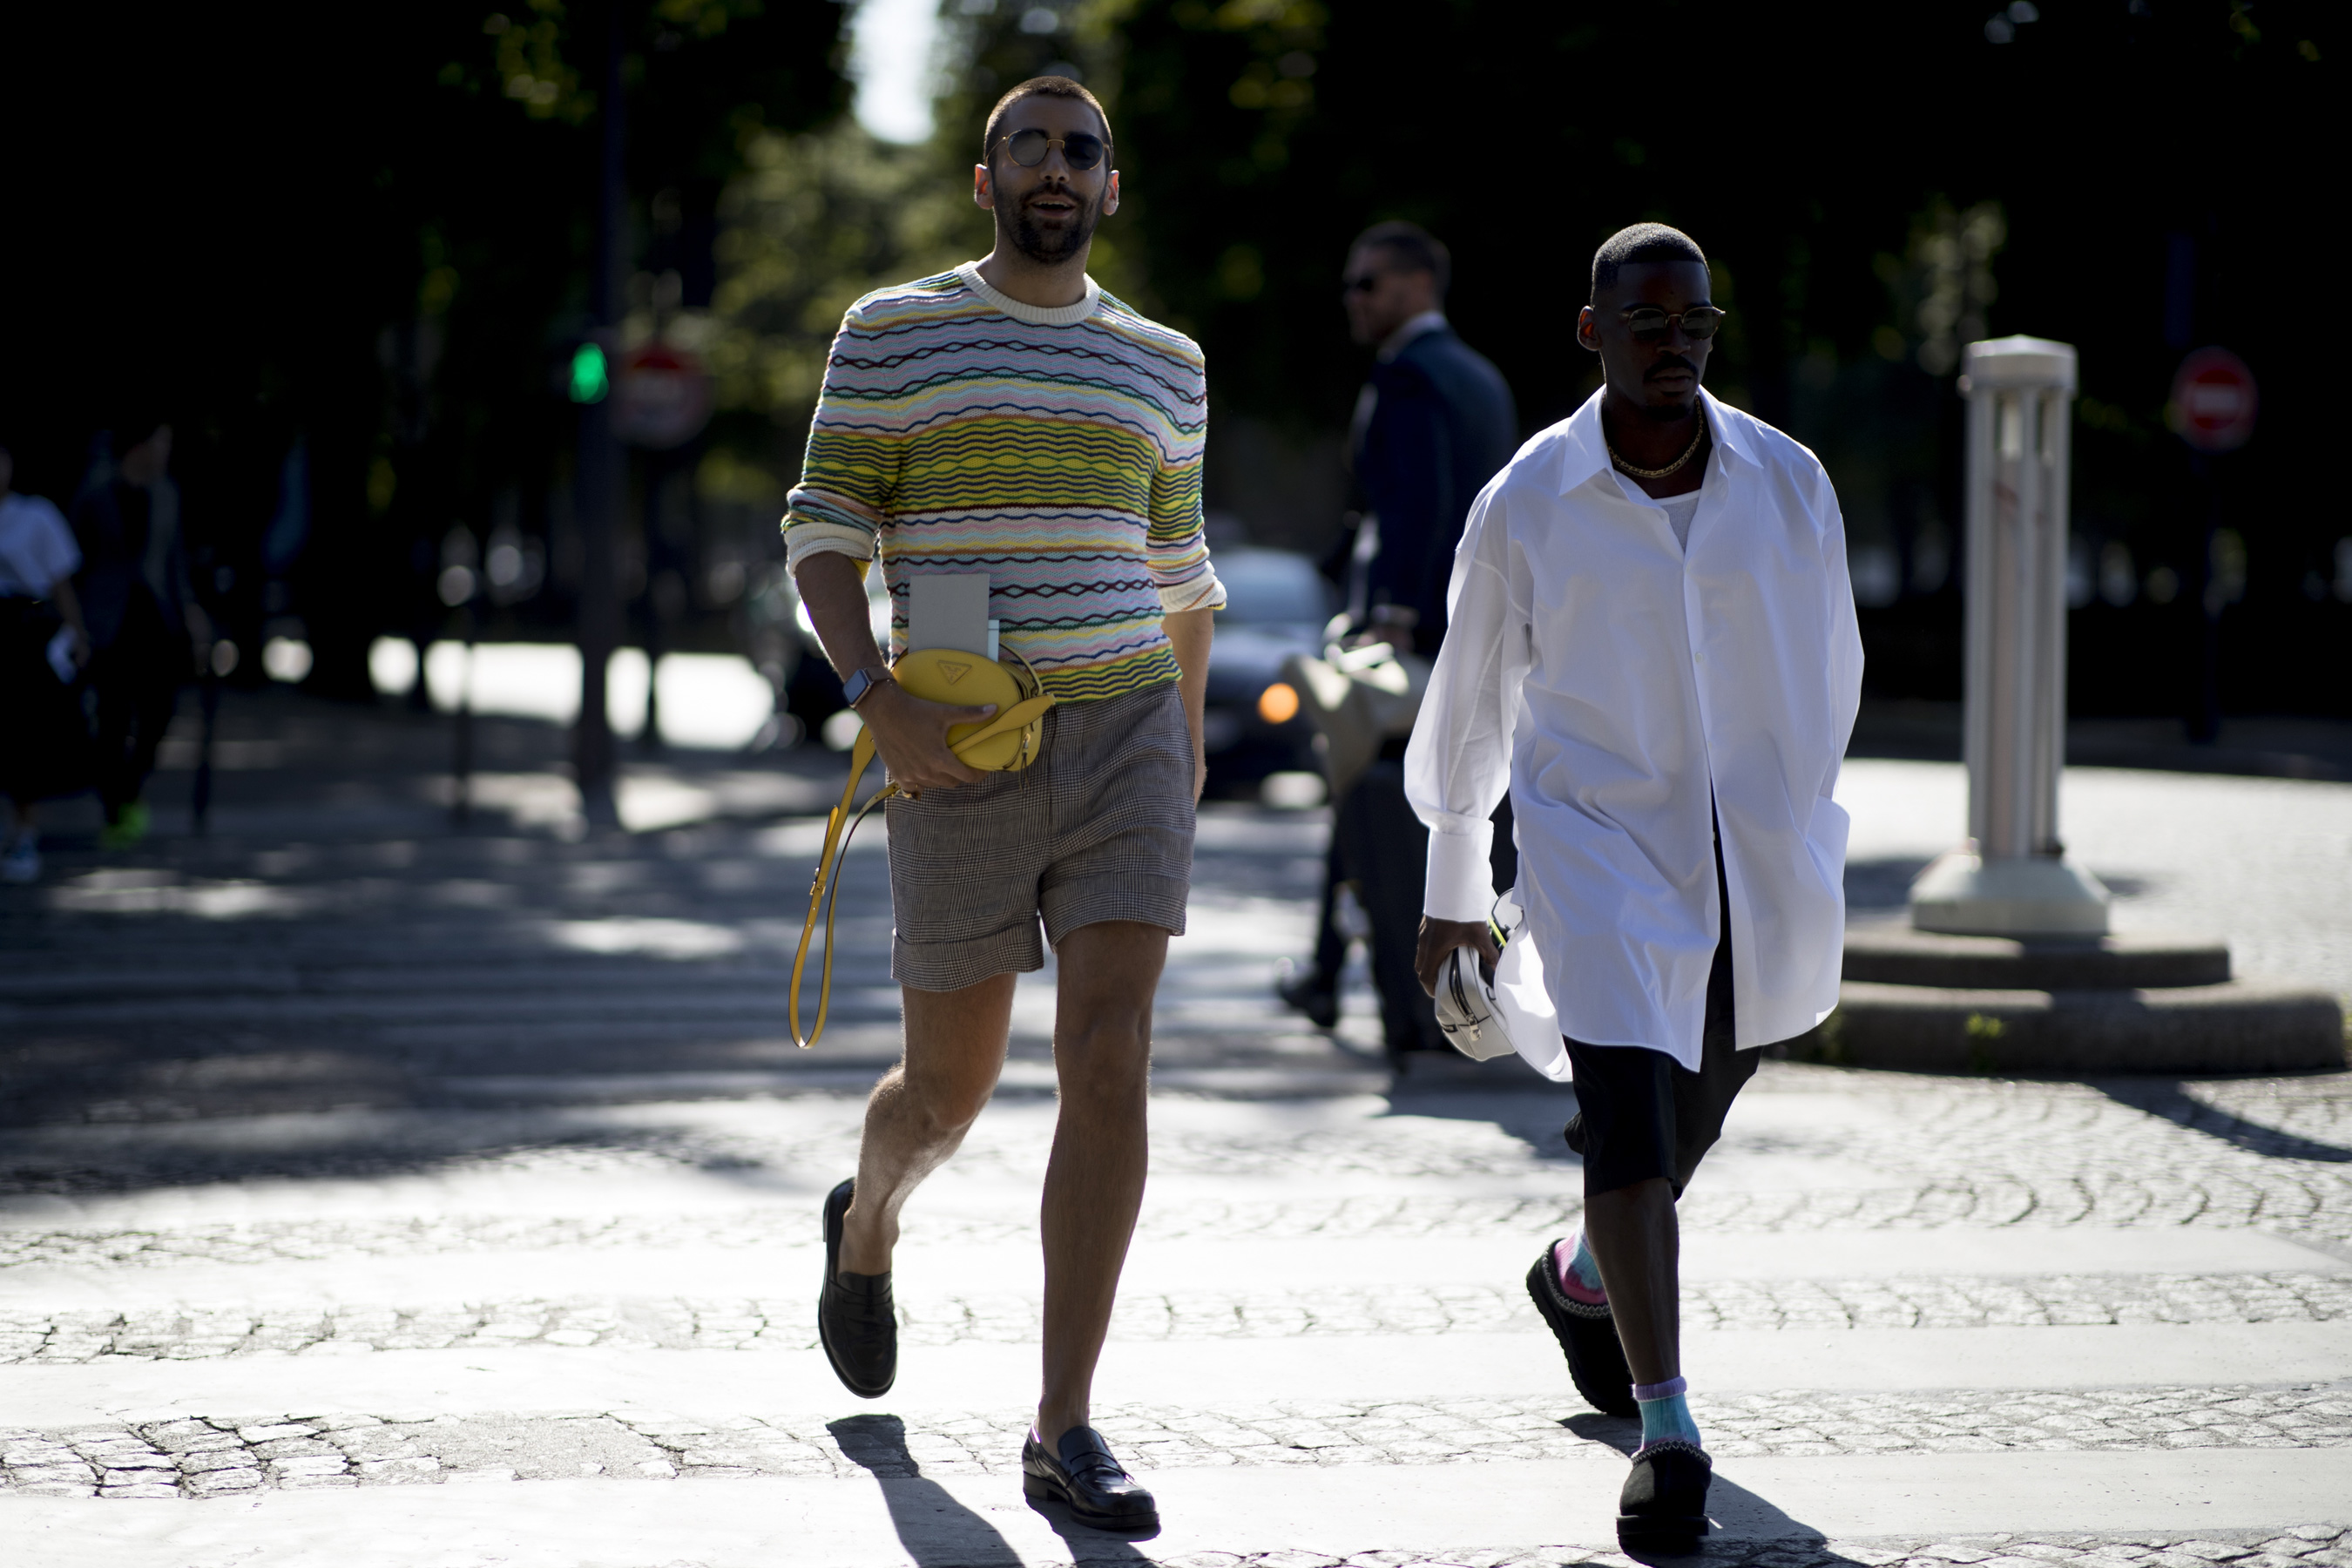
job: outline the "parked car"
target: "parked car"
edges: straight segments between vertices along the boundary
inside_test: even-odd
[[[1337,593],[1307,557],[1283,550],[1230,546],[1215,552],[1215,570],[1227,589],[1228,604],[1217,616],[1208,678],[1203,729],[1211,795],[1252,795],[1269,773],[1320,771],[1311,745],[1313,730],[1300,711],[1298,697],[1281,679],[1282,663],[1293,654],[1319,655],[1328,625],[1337,607]]]

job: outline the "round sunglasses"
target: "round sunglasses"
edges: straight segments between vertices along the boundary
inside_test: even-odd
[[[1638,341],[1649,343],[1664,339],[1675,322],[1680,321],[1685,335],[1693,340],[1703,340],[1714,336],[1727,318],[1727,312],[1713,306],[1698,306],[1680,312],[1669,313],[1654,308],[1638,308],[1622,311],[1621,315],[1632,335]]]
[[[1024,168],[1037,167],[1054,147],[1062,149],[1066,164],[1074,171],[1091,170],[1105,159],[1109,152],[1106,140],[1087,132],[1073,132],[1058,139],[1039,129],[1026,129],[1011,133],[1004,141],[1013,163]]]

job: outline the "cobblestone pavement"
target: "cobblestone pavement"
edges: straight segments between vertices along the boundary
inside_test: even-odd
[[[1948,1081],[1770,1061],[1745,1095],[1835,1097],[1855,1111],[1820,1127],[1727,1133],[1726,1150],[1842,1160],[1874,1173],[1866,1185],[1738,1191],[1696,1186],[1685,1208],[1694,1222],[1738,1229],[1916,1228],[1954,1225],[2255,1226],[2326,1241],[2352,1241],[2352,1073],[2252,1080]],[[619,1173],[669,1169],[791,1173],[811,1180],[854,1164],[857,1121],[830,1109],[762,1118],[709,1102],[536,1111],[341,1111],[331,1138],[258,1139],[210,1121],[37,1128],[0,1133],[0,1189],[72,1195],[222,1179],[348,1177],[421,1168]],[[1329,1115],[1291,1114],[1277,1129],[1216,1096],[1168,1095],[1154,1128],[1154,1173],[1289,1180],[1524,1178],[1573,1170],[1557,1131],[1571,1103],[1553,1094],[1486,1090],[1486,1105],[1437,1088],[1416,1100],[1410,1082],[1392,1097],[1401,1114],[1367,1121],[1349,1101],[1331,1100]],[[1452,1199],[1359,1205],[1363,1221],[1384,1229],[1535,1223],[1538,1209],[1572,1217],[1572,1194],[1460,1209]],[[1286,1205],[1148,1216],[1162,1237],[1205,1226],[1318,1235],[1349,1218]],[[961,1171],[1029,1181],[1042,1176],[1045,1149],[1026,1131],[982,1121],[957,1157]],[[0,1232],[0,1268],[32,1252],[120,1254],[214,1245],[202,1235],[112,1241]],[[442,1246],[447,1225],[410,1225],[284,1237],[289,1248]],[[273,1245],[257,1230],[217,1244],[234,1248]],[[768,1099],[837,1101],[837,1090],[794,1096],[787,1087]]]
[[[62,843],[50,886],[0,891],[0,1534],[24,1509],[169,1498],[207,1519],[322,1489],[382,1510],[400,1486],[587,1481],[642,1499],[626,1482],[832,1486],[832,1509],[876,1509],[875,1477],[977,1478],[1013,1502],[1022,1401],[932,1385],[897,1415],[837,1395],[814,1351],[814,1198],[853,1166],[863,1090],[896,1048],[877,836],[846,883],[834,1026],[820,1052],[794,1051],[778,1024],[816,825],[804,818],[698,821],[631,837],[573,838],[525,814],[463,837],[443,832],[397,748],[367,742],[328,806],[240,798],[251,776],[226,773],[219,836],[112,861]],[[1962,1080],[1878,1073],[1768,1060],[1680,1213],[1744,1261],[1684,1283],[1685,1324],[1734,1335],[1742,1382],[1692,1400],[1713,1456],[1832,1468],[1885,1456],[1974,1456],[2034,1485],[2076,1463],[2272,1464],[2326,1478],[2352,1444],[2352,1384],[2328,1338],[2351,1314],[2352,1206],[2352,1072],[2255,1079]],[[1112,1339],[1154,1376],[1096,1418],[1139,1472],[1348,1471],[1537,1460],[1590,1472],[1635,1429],[1582,1409],[1517,1279],[1535,1247],[1580,1222],[1580,1171],[1558,1136],[1574,1099],[1516,1065],[1429,1060],[1391,1079],[1360,982],[1336,1032],[1311,1031],[1268,1002],[1273,956],[1301,952],[1321,862],[1321,816],[1214,805],[1203,814],[1191,934],[1176,945],[1158,1010],[1151,1186]],[[2352,786],[2070,774],[2071,837],[2121,890],[2125,924],[2193,916],[2256,933],[2244,951],[2352,990]],[[900,1300],[904,1342],[976,1379],[1025,1359],[1038,1334],[1035,1215],[1052,1110],[1050,972],[1023,984],[999,1100],[907,1214],[906,1247],[961,1249]],[[1948,1536],[1710,1540],[1704,1557],[1727,1568],[2011,1568],[2079,1562],[2088,1568],[2352,1568],[2351,1483],[2242,1531]],[[1230,1539],[1230,1552],[1025,1546],[1016,1560],[1249,1568],[1427,1568],[1627,1563],[1599,1510],[1569,1534],[1331,1556]],[[1860,919],[1958,830],[1949,770],[1872,763],[1851,769]],[[804,811],[837,788],[805,752],[771,777],[676,771],[664,787]],[[1303,1397],[1371,1390],[1386,1364],[1421,1379],[1378,1404]],[[899,1561],[967,1568],[902,1531]],[[1245,1369],[1206,1394],[1194,1359]],[[435,1368],[481,1375],[451,1398]],[[2104,1370],[2068,1373],[2093,1338]]]
[[[450,1309],[352,1307],[263,1312],[180,1307],[130,1314],[103,1310],[50,1316],[0,1312],[0,1364],[82,1363],[109,1359],[189,1361],[269,1353],[337,1354],[377,1351],[541,1345],[561,1348],[810,1351],[817,1342],[804,1300],[528,1300]],[[1688,1329],[1906,1329],[2331,1321],[2352,1319],[2352,1275],[2242,1274],[1685,1282],[1682,1319]],[[1126,1292],[1115,1310],[1112,1335],[1128,1342],[1288,1338],[1306,1335],[1433,1335],[1542,1328],[1523,1290],[1469,1283],[1435,1288],[1377,1285],[1352,1291]],[[931,1347],[967,1342],[1034,1343],[1041,1331],[1036,1299],[1007,1294],[929,1299],[898,1306],[903,1345]]]
[[[525,1416],[331,1415],[191,1419],[44,1432],[0,1428],[0,1470],[5,1489],[57,1496],[159,1497],[282,1489],[576,1478],[583,1476],[712,1479],[761,1475],[852,1479],[867,1473],[1017,1476],[1026,1413],[904,1422],[894,1416],[787,1420],[625,1412]],[[1799,1394],[1692,1402],[1717,1460],[1768,1456],[2216,1447],[2307,1448],[2352,1446],[2352,1387],[2139,1389],[2041,1394],[1846,1396]],[[1558,1397],[1271,1406],[1214,1413],[1145,1406],[1106,1406],[1097,1419],[1129,1460],[1153,1470],[1239,1466],[1399,1465],[1566,1458],[1595,1441],[1630,1449],[1639,1424],[1591,1415],[1561,1420]]]

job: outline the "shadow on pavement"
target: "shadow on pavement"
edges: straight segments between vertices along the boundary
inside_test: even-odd
[[[2200,1101],[2187,1092],[2182,1080],[2163,1079],[2092,1080],[2090,1085],[2117,1102],[2261,1156],[2336,1163],[2352,1163],[2352,1151],[2249,1121],[2237,1114]]]
[[[845,1455],[875,1475],[904,1549],[923,1568],[1019,1568],[1023,1558],[994,1527],[922,1474],[907,1446],[904,1425],[898,1416],[866,1414],[828,1423],[827,1426]]]
[[[1138,1564],[1150,1568],[1151,1560],[1130,1545],[1128,1539],[1098,1531],[1073,1521],[1061,1505],[1041,1503],[1030,1499],[1029,1507],[1048,1523],[1069,1549],[1075,1564]],[[1132,1538],[1148,1539],[1159,1532],[1156,1529]]]

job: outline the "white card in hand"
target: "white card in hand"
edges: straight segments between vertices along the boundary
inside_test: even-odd
[[[945,648],[989,657],[989,579],[985,574],[914,574],[909,581],[908,648]]]

